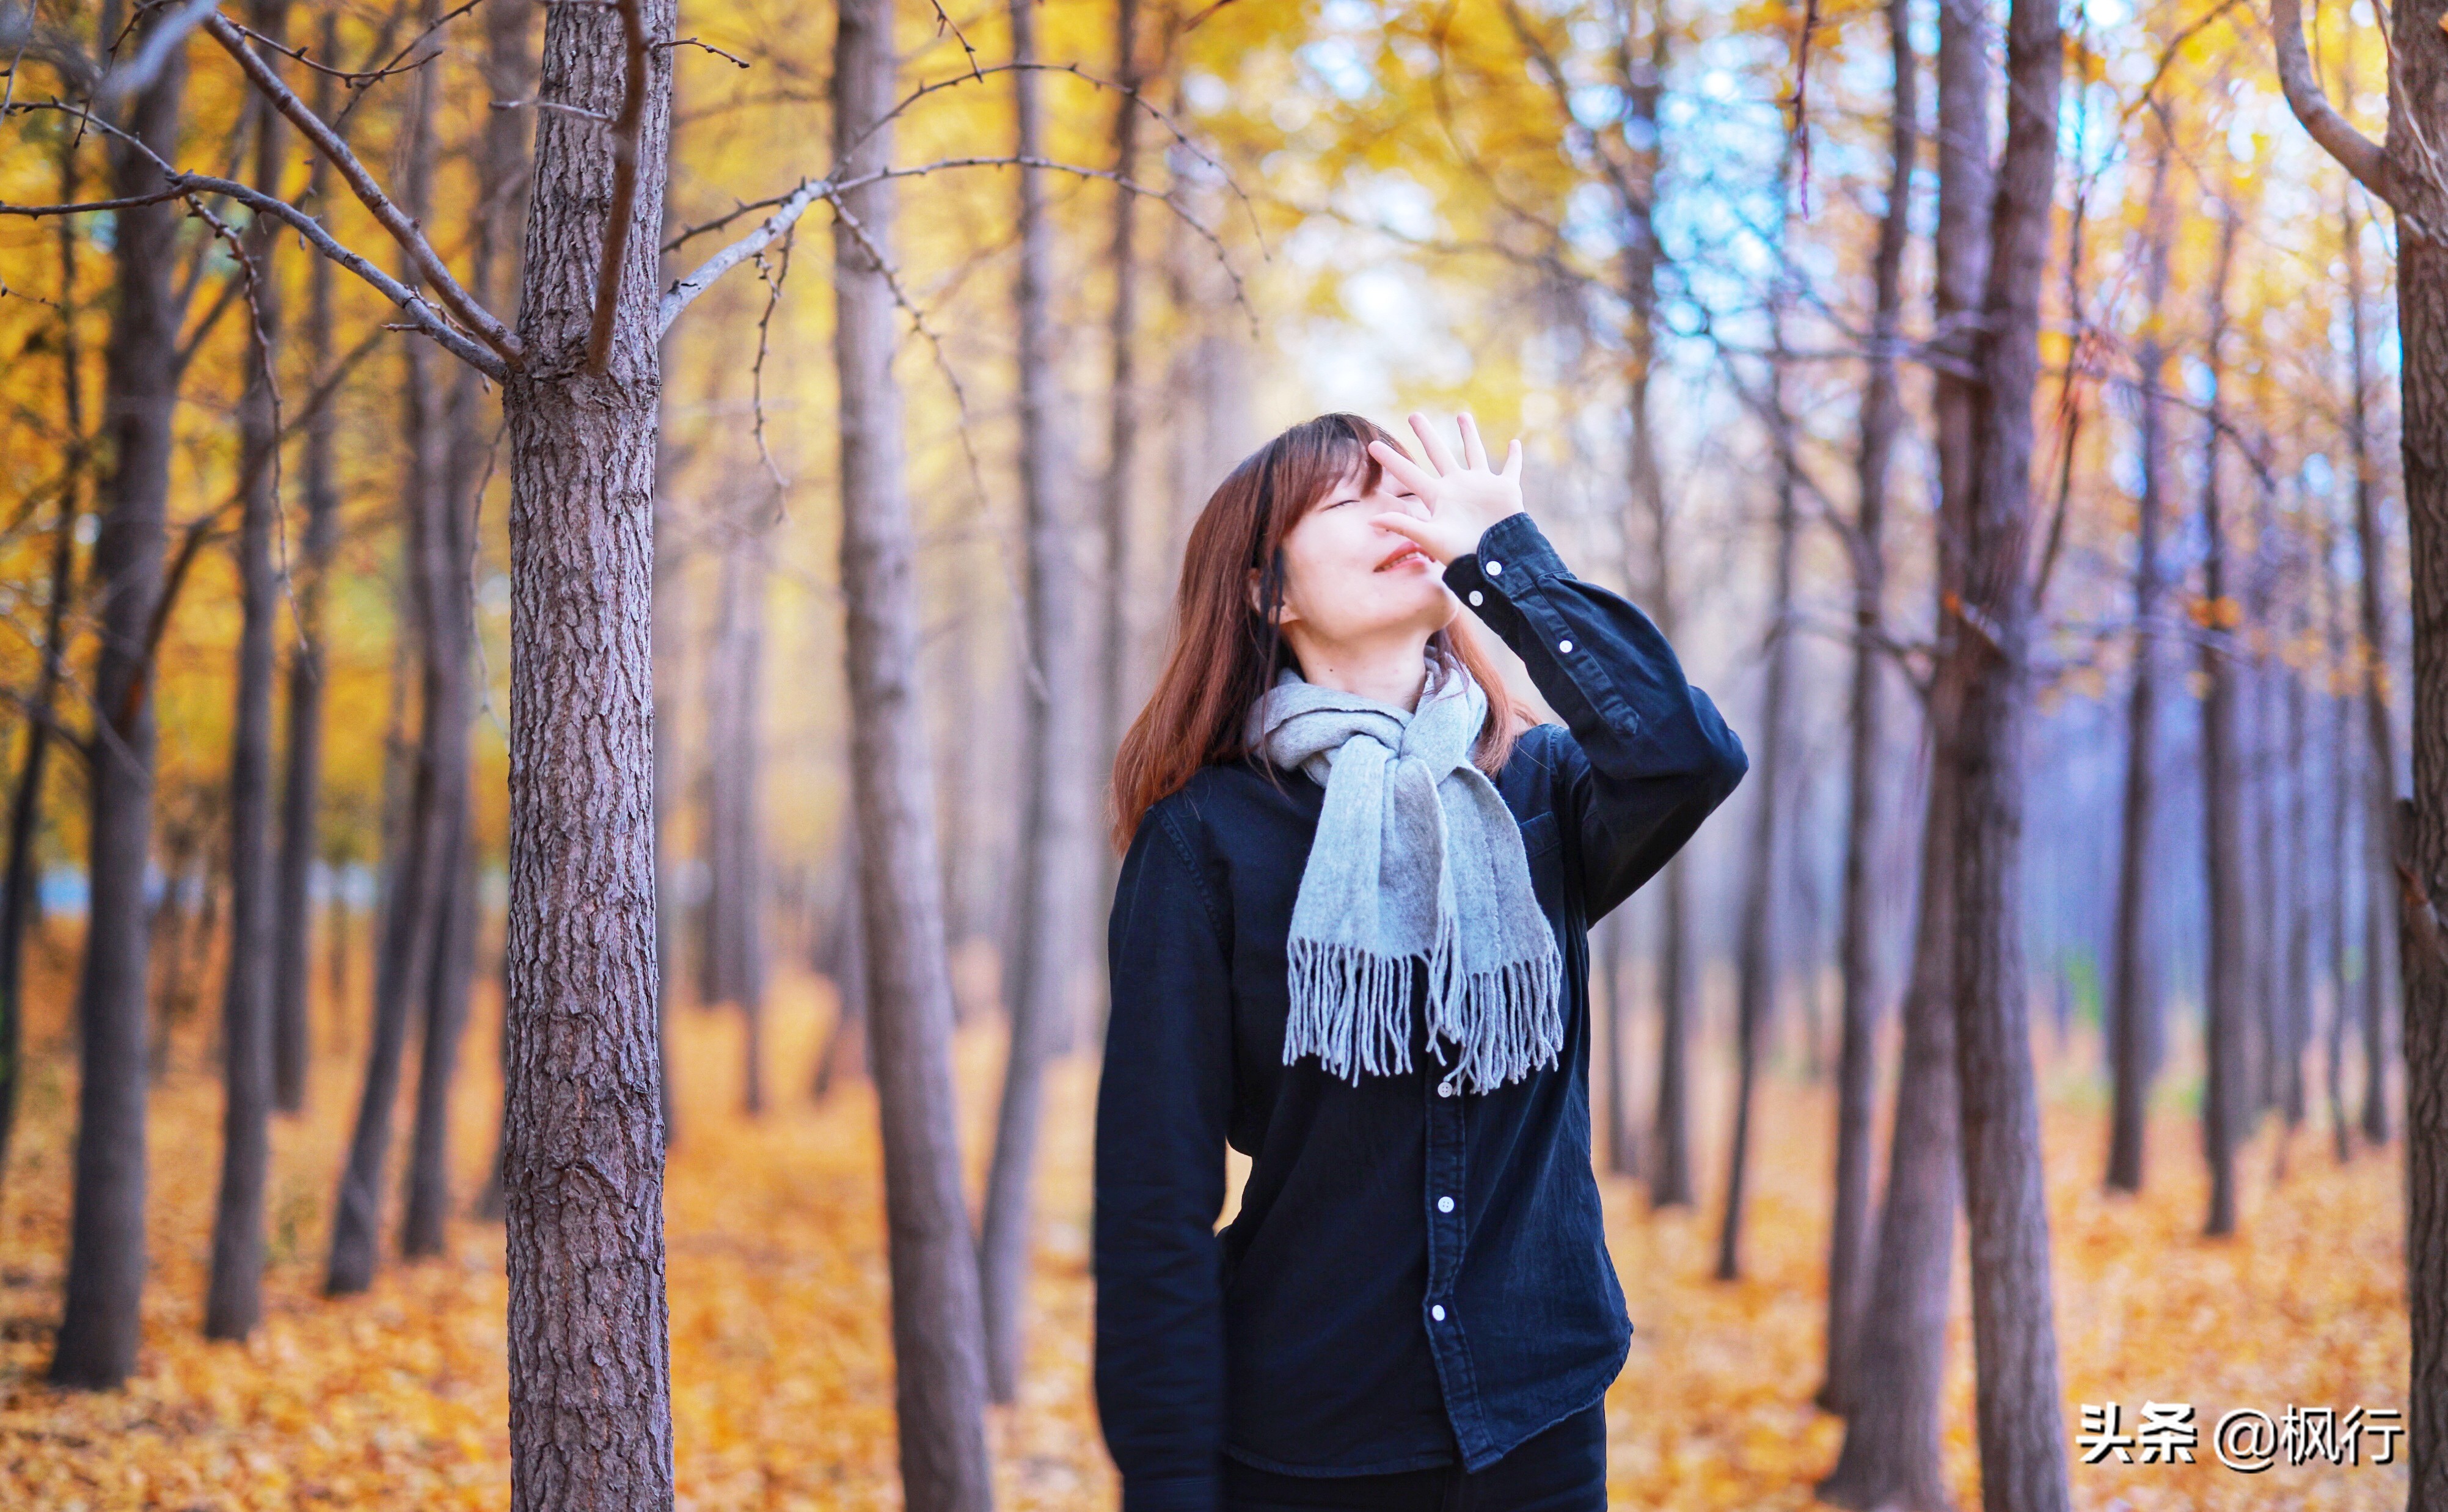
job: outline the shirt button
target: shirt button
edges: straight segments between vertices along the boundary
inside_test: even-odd
[[[1485,564],[1485,571],[1490,575],[1501,575],[1502,570],[1501,563],[1490,561]]]
[[[1438,1096],[1450,1098],[1455,1095],[1456,1090],[1451,1082],[1441,1082],[1437,1088]]]
[[[1443,1322],[1445,1317],[1445,1309],[1441,1305],[1432,1305],[1430,1311],[1433,1320]]]
[[[1559,652],[1562,654],[1570,654],[1573,649],[1573,643],[1568,638],[1559,641]]]
[[[1484,602],[1483,593],[1480,590],[1472,590],[1468,596],[1468,602],[1474,607],[1482,605]]]
[[[1454,1200],[1450,1196],[1439,1196],[1437,1207],[1441,1213],[1452,1213],[1455,1205]]]

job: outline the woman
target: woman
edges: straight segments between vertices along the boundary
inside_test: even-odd
[[[1575,1512],[1605,1506],[1603,1393],[1626,1359],[1631,1327],[1604,1239],[1589,1148],[1587,929],[1667,862],[1746,772],[1744,750],[1648,619],[1622,598],[1571,577],[1521,507],[1520,442],[1492,471],[1470,416],[1458,419],[1461,458],[1415,413],[1425,467],[1363,417],[1331,413],[1291,429],[1239,465],[1208,502],[1188,541],[1170,664],[1117,756],[1117,844],[1127,844],[1109,928],[1111,1008],[1098,1113],[1095,1182],[1096,1388],[1127,1512],[1408,1507]],[[1569,730],[1533,723],[1455,621],[1465,605],[1517,652]],[[1219,1234],[1227,1143],[1252,1158],[1237,1216]]]

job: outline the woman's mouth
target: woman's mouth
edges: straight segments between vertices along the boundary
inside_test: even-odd
[[[1426,563],[1430,560],[1417,545],[1407,545],[1393,552],[1373,570],[1380,572],[1387,571],[1414,563]]]

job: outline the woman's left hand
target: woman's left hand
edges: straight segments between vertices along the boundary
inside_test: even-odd
[[[1428,507],[1426,517],[1395,510],[1372,516],[1374,526],[1406,536],[1441,566],[1474,550],[1482,532],[1497,521],[1524,509],[1520,481],[1522,449],[1520,439],[1509,443],[1502,470],[1491,470],[1473,417],[1465,411],[1456,417],[1463,459],[1458,463],[1423,413],[1414,411],[1407,418],[1435,471],[1425,469],[1402,450],[1382,441],[1371,441],[1367,450],[1399,482],[1416,493]]]

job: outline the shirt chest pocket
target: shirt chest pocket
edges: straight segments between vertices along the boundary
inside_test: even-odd
[[[1543,911],[1555,916],[1561,899],[1563,857],[1559,821],[1553,811],[1537,814],[1522,821],[1520,827],[1525,858],[1534,892]]]

